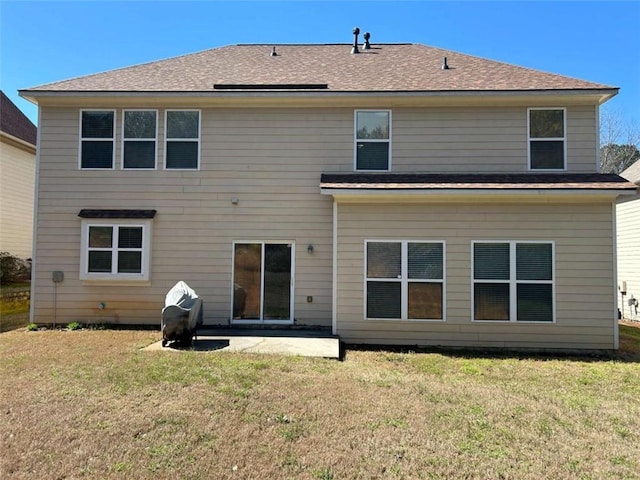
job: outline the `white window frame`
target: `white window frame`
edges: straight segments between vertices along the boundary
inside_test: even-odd
[[[479,240],[471,242],[471,318],[472,322],[485,323],[497,323],[504,324],[511,323],[524,324],[547,325],[556,323],[556,266],[555,262],[556,258],[555,241],[539,240]],[[552,321],[519,321],[517,318],[517,288],[518,284],[550,284],[552,287]],[[510,318],[507,320],[479,320],[475,318],[475,283],[503,283],[509,285],[509,308]],[[517,280],[517,275],[516,271],[517,263],[517,244],[540,244],[551,245],[552,265],[552,280]],[[475,279],[475,264],[474,260],[475,244],[509,244],[509,267],[510,271],[508,280],[490,279]]]
[[[78,170],[97,171],[102,171],[115,170],[115,164],[116,160],[115,156],[116,152],[116,143],[117,117],[116,110],[106,108],[102,109],[98,108],[93,108],[89,109],[81,109],[79,113],[79,124],[78,163]],[[84,141],[112,141],[112,160],[110,168],[98,168],[92,167],[86,168],[82,166],[82,147]],[[111,112],[113,115],[113,133],[111,138],[85,138],[82,136],[83,114],[86,112],[90,113],[93,112]]]
[[[381,172],[388,172],[392,171],[392,109],[358,109],[354,111],[354,132],[353,155],[353,166],[354,172],[372,173]],[[360,140],[360,142],[377,143],[388,143],[389,147],[388,162],[388,168],[379,170],[366,170],[357,168],[357,145]],[[358,139],[358,125],[357,118],[359,112],[381,112],[388,113],[389,123],[388,127],[389,129],[389,139]]]
[[[158,144],[159,114],[158,110],[150,109],[124,109],[122,112],[122,118],[121,151],[121,170],[143,170],[148,171],[157,170],[158,150]],[[154,166],[151,168],[129,168],[125,167],[125,142],[147,141],[145,142],[151,141],[152,139],[154,143]],[[152,138],[126,138],[125,134],[126,112],[151,112],[155,113],[155,136]]]
[[[200,109],[181,109],[166,109],[164,113],[164,164],[163,169],[167,171],[200,171],[201,153],[201,140],[202,118],[202,113]],[[167,168],[167,144],[172,141],[197,142],[197,161],[196,168]],[[168,138],[168,112],[198,112],[198,138]]]
[[[152,219],[92,219],[83,219],[81,229],[81,244],[80,279],[87,281],[120,281],[148,282],[150,277],[152,223]],[[137,274],[133,273],[117,273],[118,257],[118,251],[137,251],[140,249],[121,249],[117,248],[118,234],[119,227],[142,227],[142,238],[141,273]],[[103,272],[97,273],[88,272],[89,259],[89,231],[90,227],[113,227],[112,245],[111,249],[104,248],[99,250],[108,250],[112,251],[112,273],[107,273]]]
[[[414,240],[373,239],[366,239],[364,242],[364,267],[363,277],[364,281],[363,316],[365,320],[375,321],[408,322],[442,322],[446,321],[446,244],[445,240],[423,240],[425,239]],[[410,283],[442,283],[442,318],[436,319],[408,319],[408,287]],[[408,279],[408,243],[429,244],[441,244],[443,253],[442,264],[443,275],[441,279]],[[401,284],[401,318],[396,319],[368,317],[367,314],[368,281],[375,282],[397,282]],[[369,243],[401,243],[401,273],[400,278],[395,279],[391,278],[369,278],[367,275],[368,257],[367,255]]]
[[[231,324],[262,324],[266,325],[270,324],[279,325],[293,325],[295,317],[295,261],[296,257],[295,252],[295,241],[291,240],[235,240],[232,242],[231,269],[232,274],[231,289],[231,296],[229,316]],[[266,245],[277,245],[289,245],[291,249],[291,263],[290,304],[290,319],[278,320],[264,320],[264,288],[265,266],[265,249]],[[242,245],[245,244],[257,244],[261,245],[261,255],[260,304],[261,308],[260,315],[261,319],[233,319],[234,315],[233,311],[234,307],[235,265],[236,245]]]
[[[557,172],[566,171],[568,162],[567,155],[567,111],[566,107],[531,107],[527,109],[527,146],[528,166],[528,170],[534,172]],[[541,142],[544,141],[563,141],[563,168],[546,169],[532,168],[531,159],[531,141]],[[548,137],[541,138],[535,137],[531,137],[531,111],[540,111],[541,110],[559,110],[563,112],[563,137]]]

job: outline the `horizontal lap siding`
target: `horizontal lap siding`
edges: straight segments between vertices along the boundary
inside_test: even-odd
[[[613,348],[613,293],[612,213],[610,204],[530,204],[522,203],[507,205],[474,203],[453,205],[439,204],[412,204],[394,205],[338,204],[338,266],[337,333],[348,342],[481,346],[498,346],[552,348]],[[555,241],[556,306],[557,324],[482,323],[471,321],[471,242],[475,240],[532,240]],[[364,321],[364,243],[365,239],[418,240],[444,240],[446,244],[446,322]]]
[[[20,148],[3,142],[0,146],[0,190],[1,194],[0,217],[0,251],[9,253],[23,259],[32,257],[33,215],[35,175],[35,154],[27,152]]]
[[[162,170],[164,109],[159,111],[160,125],[158,171],[120,171],[121,108],[117,110],[116,171],[78,171],[78,109],[44,108],[42,114],[42,161],[40,181],[37,264],[35,276],[36,292],[33,304],[36,322],[53,322],[54,290],[51,275],[54,270],[63,270],[66,278],[57,288],[57,321],[140,323],[158,324],[166,292],[179,280],[185,280],[204,300],[205,324],[220,324],[228,321],[231,300],[233,240],[277,241],[284,240],[294,241],[296,246],[295,316],[298,324],[331,325],[332,231],[332,199],[320,195],[319,182],[321,171],[351,170],[353,112],[328,109],[311,112],[304,110],[202,110],[201,170],[179,172]],[[151,285],[104,285],[84,283],[79,280],[80,230],[81,220],[76,216],[82,208],[158,209],[153,223]],[[313,254],[306,253],[309,244],[315,245]],[[238,205],[232,205],[231,200],[236,195],[239,199]],[[97,307],[102,301],[107,305],[103,311]],[[296,136],[285,142],[286,133]],[[307,303],[307,296],[313,296],[313,303]]]
[[[617,204],[616,209],[617,245],[618,286],[622,289],[622,282],[626,280],[627,294],[624,298],[624,305],[619,304],[620,308],[624,307],[624,313],[626,318],[640,319],[640,316],[635,314],[635,309],[630,309],[627,303],[631,295],[640,301],[640,198],[636,197],[635,199]],[[621,304],[622,297],[618,297]]]
[[[392,163],[393,171],[400,172],[418,171],[432,173],[522,173],[527,172],[527,108],[523,107],[505,108],[457,108],[393,109]],[[594,106],[567,107],[567,171],[576,172],[596,172],[596,112]]]

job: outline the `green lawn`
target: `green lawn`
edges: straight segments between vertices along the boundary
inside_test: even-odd
[[[0,434],[2,438],[0,478],[33,479],[83,478],[268,479],[630,479],[640,478],[640,329],[621,326],[621,352],[590,357],[510,355],[452,352],[424,353],[346,348],[345,361],[232,353],[178,352],[148,352],[139,349],[159,339],[159,332],[96,330],[28,332],[23,329],[0,334]]]

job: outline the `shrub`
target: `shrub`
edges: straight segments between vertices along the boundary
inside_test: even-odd
[[[29,260],[23,260],[7,252],[0,252],[0,281],[4,284],[8,284],[23,281],[27,281],[30,279],[31,269],[31,265]]]
[[[67,325],[67,329],[71,331],[80,329],[83,326],[78,322],[72,322]]]
[[[37,331],[38,329],[38,325],[34,323],[29,323],[26,328],[27,328],[27,331]]]

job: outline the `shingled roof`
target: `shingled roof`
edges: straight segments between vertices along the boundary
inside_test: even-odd
[[[262,44],[258,45],[232,45],[191,54],[35,87],[22,92],[27,95],[48,92],[216,92],[256,90],[325,90],[331,92],[433,92],[544,91],[551,90],[606,91],[614,95],[618,88],[605,85],[534,70],[420,44],[373,44],[371,50],[362,50],[357,54],[350,54],[351,44],[285,45]],[[445,56],[450,69],[441,69]],[[276,56],[271,55],[275,47]]]
[[[24,141],[36,147],[37,137],[37,128],[1,90],[0,92],[0,131]]]
[[[541,190],[618,190],[635,191],[636,187],[633,183],[615,174],[605,174],[589,173],[577,174],[563,173],[489,174],[439,174],[350,173],[346,174],[321,174],[321,188],[328,191],[345,189],[352,190],[387,191],[418,190]]]

